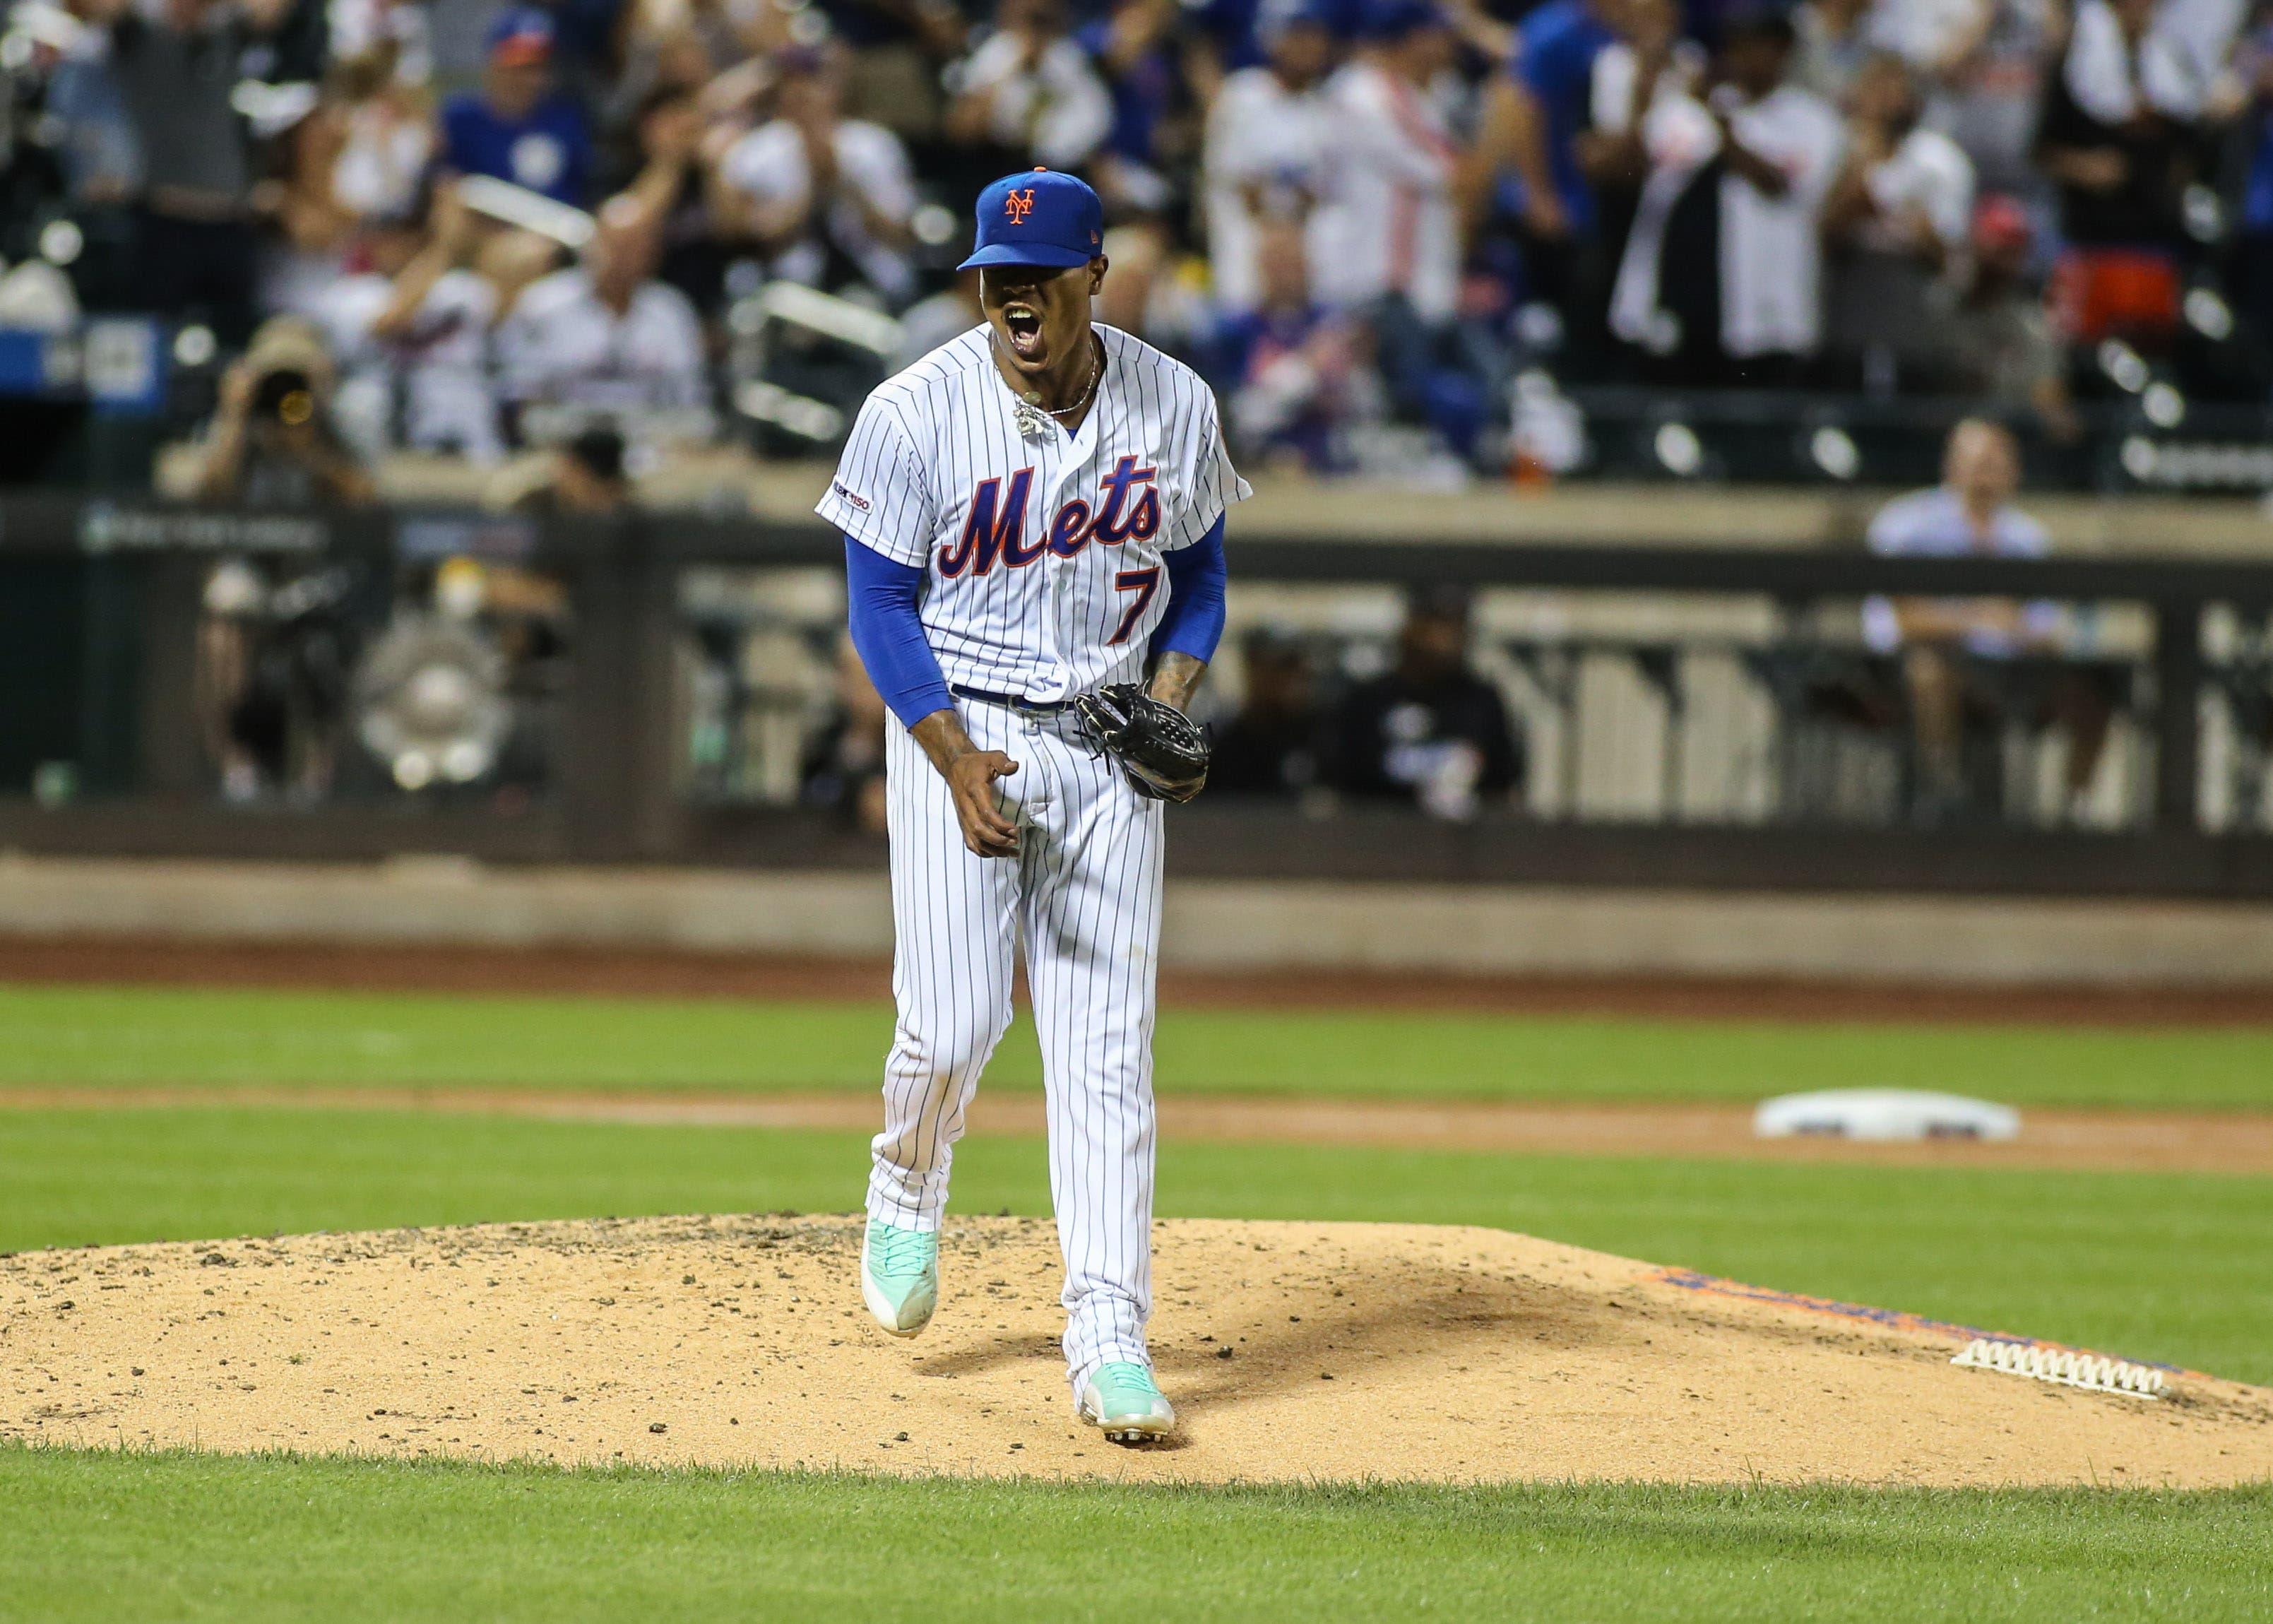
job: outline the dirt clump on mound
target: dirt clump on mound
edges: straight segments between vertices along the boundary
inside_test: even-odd
[[[1186,1425],[1174,1447],[1126,1451],[1072,1420],[1058,1348],[1060,1266],[1052,1227],[1037,1220],[956,1220],[942,1237],[943,1307],[922,1338],[897,1343],[875,1329],[859,1304],[857,1218],[711,1217],[521,1224],[33,1252],[0,1260],[0,1436],[76,1445],[858,1469],[894,1472],[1223,1480],[1607,1478],[2208,1486],[2273,1477],[2273,1393],[2184,1372],[2160,1401],[2084,1391],[1950,1364],[1966,1332],[1909,1317],[1805,1300],[1489,1229],[1317,1223],[1163,1222],[1156,1232],[1154,1356]]]

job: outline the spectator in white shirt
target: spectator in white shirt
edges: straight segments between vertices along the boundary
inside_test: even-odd
[[[1085,52],[1069,34],[1062,0],[998,0],[994,27],[968,56],[949,70],[948,81],[954,96],[944,124],[949,139],[965,147],[993,147],[1009,161],[1039,163],[1056,169],[1076,169],[1094,154],[1111,129],[1113,100]]]
[[[1933,82],[1954,71],[1979,49],[1986,38],[2001,0],[1874,0],[1865,33],[1874,49],[1897,55],[1923,79]]]
[[[1459,154],[1444,112],[1434,95],[1437,79],[1450,66],[1456,40],[1444,15],[1430,0],[1377,0],[1367,14],[1367,41],[1327,85],[1332,144],[1327,162],[1331,221],[1321,239],[1329,246],[1313,268],[1321,300],[1345,308],[1363,308],[1394,300],[1423,327],[1436,329],[1451,321],[1457,306],[1460,250],[1454,184]]]
[[[675,438],[702,431],[710,400],[702,335],[697,314],[684,294],[654,278],[661,237],[653,214],[619,198],[604,207],[582,263],[544,278],[528,288],[499,330],[498,347],[506,399],[523,408],[542,405],[570,409],[574,416],[621,419],[630,439]]]
[[[1871,59],[1851,86],[1847,160],[1824,206],[1824,230],[1833,247],[1830,345],[1841,357],[1859,361],[1867,388],[1883,394],[1935,361],[1939,351],[1935,319],[1947,313],[1961,280],[1974,201],[1974,172],[1969,158],[1948,136],[1919,126],[1920,100],[1909,70],[1901,58],[1887,53]]]
[[[496,402],[487,372],[490,331],[500,305],[498,289],[463,262],[475,233],[452,185],[436,189],[428,232],[400,222],[382,222],[364,236],[371,270],[334,281],[318,294],[311,312],[341,372],[338,409],[344,431],[370,455],[397,446],[494,463],[502,454]]]
[[[1660,94],[1643,117],[1643,139],[1653,164],[1641,192],[1611,302],[1611,330],[1643,352],[1648,372],[1685,385],[1789,384],[1820,342],[1820,208],[1838,167],[1842,139],[1837,114],[1818,97],[1786,81],[1795,34],[1782,16],[1756,14],[1733,20],[1725,27],[1714,85],[1703,99]]]
[[[1217,303],[1227,313],[1242,313],[1256,307],[1261,288],[1257,261],[1258,232],[1268,222],[1287,223],[1309,234],[1324,184],[1332,130],[1322,82],[1332,64],[1332,37],[1324,12],[1306,0],[1264,11],[1257,25],[1267,56],[1267,64],[1238,70],[1225,79],[1209,112],[1204,165],[1210,257]],[[1309,258],[1317,263],[1323,244],[1311,243]]]
[[[1875,653],[1900,654],[1918,754],[1923,805],[1943,809],[1962,801],[1965,790],[1963,746],[1968,723],[1994,725],[2022,695],[1984,677],[1984,665],[2061,648],[2064,620],[2056,604],[1997,598],[1872,598],[1864,606],[1864,640]],[[2020,477],[2019,449],[2007,428],[1974,417],[1957,424],[1947,442],[1943,485],[1892,500],[1873,520],[1867,536],[1872,552],[1888,556],[2037,558],[2045,555],[2050,543],[2043,526],[2013,505]],[[2037,706],[2068,733],[2067,778],[2071,804],[2083,796],[2096,772],[2112,709],[2106,690],[2081,668],[2059,673]]]
[[[842,79],[837,64],[813,49],[795,49],[776,54],[780,74],[774,119],[736,141],[719,162],[713,190],[713,212],[727,233],[754,237],[769,259],[771,274],[814,286],[844,282],[838,267],[846,267],[896,307],[914,294],[914,274],[904,252],[916,199],[905,152],[896,136],[879,124],[841,117]]]

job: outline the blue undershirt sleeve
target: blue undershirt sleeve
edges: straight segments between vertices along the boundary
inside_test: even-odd
[[[911,728],[924,718],[954,703],[936,656],[926,638],[917,609],[925,575],[924,568],[900,564],[847,535],[845,544],[849,626],[853,643],[873,683],[901,724]]]
[[[1220,515],[1208,532],[1191,545],[1167,553],[1164,557],[1170,589],[1169,603],[1151,642],[1154,655],[1179,651],[1207,663],[1213,658],[1225,626],[1227,568],[1224,551],[1225,519]]]

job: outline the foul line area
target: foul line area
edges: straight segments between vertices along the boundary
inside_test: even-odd
[[[1272,1143],[1494,1153],[2052,1169],[2273,1174],[2273,1114],[2027,1110],[2015,1141],[1857,1142],[1823,1137],[1757,1139],[1744,1106],[1324,1101],[1168,1095],[1159,1099],[1160,1135],[1170,1143]],[[251,1109],[399,1112],[629,1124],[874,1132],[881,1106],[866,1094],[821,1093],[734,1096],[521,1090],[152,1086],[0,1090],[0,1111]],[[1044,1101],[1038,1092],[981,1092],[969,1109],[970,1132],[979,1135],[1040,1136],[1045,1131]]]

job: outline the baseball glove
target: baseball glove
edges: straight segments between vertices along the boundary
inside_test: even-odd
[[[1076,723],[1092,749],[1115,758],[1133,788],[1145,798],[1186,803],[1198,794],[1205,783],[1211,752],[1209,741],[1201,728],[1176,708],[1150,696],[1136,684],[1121,682],[1078,696],[1071,703]]]

